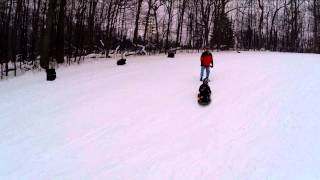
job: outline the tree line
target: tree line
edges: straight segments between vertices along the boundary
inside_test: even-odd
[[[320,0],[125,0],[0,0],[0,52],[1,76],[24,65],[35,68],[41,67],[47,69],[54,63],[66,63],[80,62],[83,56],[90,53],[104,53],[107,58],[120,44],[122,49],[135,49],[139,45],[144,45],[148,51],[159,52],[164,52],[173,47],[180,47],[194,49],[205,47],[223,50],[228,49],[251,50],[265,50],[295,52],[307,52],[320,53],[319,31],[320,19]]]

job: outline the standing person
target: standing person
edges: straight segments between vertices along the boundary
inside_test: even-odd
[[[210,66],[212,69],[213,65],[213,58],[212,54],[209,50],[209,48],[205,48],[205,51],[202,53],[201,58],[201,68],[200,81],[202,81],[203,80],[204,70],[206,70],[206,78],[209,78],[210,72]]]

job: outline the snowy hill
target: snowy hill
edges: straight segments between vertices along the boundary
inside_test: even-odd
[[[126,66],[118,67],[114,60],[90,60],[79,66],[60,67],[57,71],[58,79],[53,82],[46,82],[44,72],[35,72],[0,82],[0,179],[28,179],[32,180],[55,179],[77,180],[81,179],[122,180],[227,180],[296,179],[313,180],[320,179],[320,146],[319,142],[320,132],[320,55],[315,55],[280,53],[259,53],[247,52],[243,53],[223,52],[214,54],[215,62],[210,85],[213,90],[213,100],[210,106],[204,107],[198,105],[196,99],[199,82],[199,54],[178,54],[176,59],[169,59],[162,55],[156,56],[130,57]]]

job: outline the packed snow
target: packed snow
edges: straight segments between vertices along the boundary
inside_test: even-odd
[[[285,180],[313,180],[320,179],[320,59],[320,55],[261,52],[214,52],[215,66],[212,70],[210,85],[213,91],[212,100],[210,106],[199,106],[196,98],[200,84],[200,54],[177,54],[176,58],[170,59],[162,55],[129,57],[127,66],[116,66],[116,59],[88,59],[80,65],[60,66],[57,70],[57,79],[52,82],[46,81],[45,72],[28,72],[17,77],[0,81],[0,179],[54,180],[58,179],[73,180],[211,180]]]

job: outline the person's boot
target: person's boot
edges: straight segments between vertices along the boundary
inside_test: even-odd
[[[202,81],[203,80],[201,76],[200,81]]]

